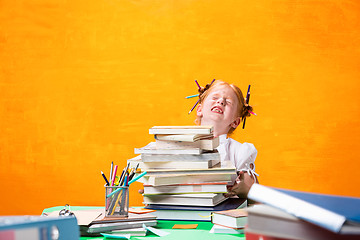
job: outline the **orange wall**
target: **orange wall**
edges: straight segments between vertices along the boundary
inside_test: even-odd
[[[180,125],[193,124],[194,114],[186,114],[196,99],[185,100],[184,96],[196,93],[195,78],[203,85],[215,78],[235,83],[245,91],[248,84],[252,85],[251,102],[258,116],[248,119],[245,130],[238,129],[233,137],[242,142],[246,141],[254,143],[259,153],[256,162],[261,184],[272,186],[360,197],[359,163],[360,147],[360,46],[360,4],[356,1],[223,1],[189,0],[177,1],[159,0],[155,1],[111,0],[85,1],[59,1],[47,0],[25,1],[1,0],[0,5],[0,178],[2,192],[0,214],[40,214],[43,208],[62,205],[102,205],[104,201],[103,179],[100,174],[101,170],[108,174],[111,160],[123,168],[127,159],[134,157],[134,148],[143,146],[152,140],[147,130],[154,125]],[[140,205],[142,197],[136,191],[142,186],[137,183],[131,186],[131,205]]]

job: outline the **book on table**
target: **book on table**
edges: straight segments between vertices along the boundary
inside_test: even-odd
[[[254,235],[263,236],[264,239],[270,238],[289,239],[323,240],[340,239],[359,239],[359,235],[344,235],[332,232],[322,227],[300,219],[291,214],[271,206],[264,204],[258,204],[246,209],[248,216],[247,226],[245,230],[246,234],[250,235],[250,239]]]
[[[214,212],[213,211],[211,220],[213,224],[220,225],[226,227],[237,229],[243,229],[245,226],[247,222],[247,212],[243,209],[229,209],[231,210],[227,210]]]
[[[204,194],[198,193],[200,194],[175,194],[149,195],[145,195],[143,196],[144,204],[159,204],[174,205],[207,206],[215,206],[220,203],[227,199],[226,198],[222,193],[218,193]]]
[[[149,129],[149,134],[212,134],[213,132],[213,126],[207,126],[194,125],[190,126],[155,126]]]
[[[148,226],[156,226],[157,222],[156,216],[151,213],[137,214],[129,213],[128,217],[120,217],[116,218],[114,217],[108,218],[101,216],[94,220],[89,224],[84,226],[80,226],[83,228],[80,228],[82,232],[86,232],[90,234],[98,233],[103,232],[108,232],[116,230],[130,229],[137,228],[142,228],[143,225]]]
[[[123,222],[116,222],[100,224],[93,224],[85,228],[85,231],[90,234],[96,233],[100,233],[123,229],[139,228],[144,226],[156,226],[157,224],[157,220],[143,220],[143,221]],[[81,227],[80,226],[80,231],[82,231]]]
[[[188,162],[197,162],[213,160],[219,160],[220,162],[221,158],[220,155],[217,150],[215,150],[211,152],[205,152],[201,154],[141,154],[141,157],[140,157],[143,162],[167,162],[171,161]]]
[[[143,170],[145,171],[149,169],[206,169],[218,166],[220,166],[220,160],[216,160],[196,161],[164,161],[154,162],[156,161],[148,162],[143,162],[140,155],[126,161],[130,164],[129,168],[138,166],[138,168]]]
[[[236,229],[219,225],[214,224],[210,231],[210,233],[231,234],[243,234],[245,233],[244,228],[238,229]]]
[[[236,168],[234,167],[224,167],[218,166],[220,167],[216,167],[205,169],[148,169],[147,172],[146,176],[159,175],[168,175],[172,174],[177,175],[198,174],[213,174],[211,173],[221,174],[221,173],[230,175],[231,176],[236,175]]]
[[[230,182],[232,174],[224,173],[190,173],[188,174],[176,174],[156,175],[146,176],[146,175],[139,181],[144,182],[142,183],[146,185],[159,186],[165,185],[184,184],[198,183],[221,182]]]
[[[355,234],[360,235],[360,198],[322,194],[274,188],[268,187],[258,184],[254,184],[251,188],[248,194],[248,198],[253,200],[273,207],[281,210],[298,218],[316,225],[338,234]]]
[[[207,139],[201,139],[194,142],[182,141],[176,141],[160,140],[156,139],[155,143],[155,147],[158,149],[190,149],[195,148],[204,150],[208,151],[212,151],[218,147],[219,145],[219,138],[211,138]]]
[[[133,228],[129,229],[115,230],[111,231],[111,234],[128,234],[132,236],[146,236],[147,230],[145,228],[141,227],[142,228]]]
[[[200,140],[206,139],[210,139],[214,137],[213,134],[155,134],[154,136],[155,140],[164,141],[168,141],[168,142],[172,141],[177,142],[186,142],[193,143]]]
[[[149,204],[144,208],[152,210],[157,210],[152,214],[156,215],[158,220],[172,220],[195,221],[204,221],[211,222],[211,214],[216,211],[220,211],[239,208],[245,208],[247,205],[247,199],[237,198],[228,198],[216,206],[191,206],[177,205],[155,204]]]
[[[202,193],[226,193],[227,191],[227,186],[228,182],[212,182],[210,183],[202,183],[186,184],[166,185],[160,186],[144,185],[144,196],[148,195],[169,194],[187,194],[191,193],[195,194]]]
[[[137,154],[187,154],[198,155],[204,152],[204,150],[200,148],[157,148],[155,142],[150,142],[150,143],[143,147],[139,148],[135,148],[134,153]]]

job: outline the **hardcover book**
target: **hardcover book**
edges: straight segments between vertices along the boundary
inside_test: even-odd
[[[144,147],[140,148],[135,148],[135,154],[187,154],[198,155],[202,153],[203,151],[203,149],[199,148],[157,148],[156,143],[154,142],[152,142],[150,143]]]
[[[221,182],[225,181],[230,182],[231,180],[231,176],[233,175],[226,173],[202,173],[200,174],[196,173],[194,174],[181,174],[183,175],[176,174],[158,175],[146,176],[146,175],[140,180],[146,185],[159,186],[164,185],[185,184],[198,183],[217,182]]]
[[[219,174],[223,174],[236,175],[236,171],[235,167],[213,167],[215,168],[203,169],[185,169],[187,170],[179,169],[151,169],[147,170],[147,176],[158,175],[164,175],[175,174],[177,175],[182,174],[186,175],[187,174]]]
[[[100,216],[89,224],[81,227],[83,233],[85,231],[90,234],[118,230],[136,228],[142,228],[144,223],[147,226],[155,226],[157,223],[156,216],[151,213],[137,214],[129,213],[128,217],[121,217],[117,218],[111,217],[112,218],[107,218],[102,215]]]
[[[157,134],[153,136],[156,140],[165,141],[176,141],[187,142],[192,143],[202,139],[206,139],[213,138],[213,134],[168,134],[164,135],[160,134]]]
[[[155,126],[149,129],[149,134],[212,134],[213,132],[213,127],[211,126],[207,126],[193,125],[191,126]]]
[[[340,234],[360,234],[360,198],[340,196],[320,194],[282,189],[278,189],[264,186],[259,184],[254,184],[249,191],[248,196],[252,200],[263,203],[281,210],[303,220]]]
[[[128,160],[128,163],[130,163],[130,168],[138,166],[138,168],[143,170],[154,169],[202,169],[206,169],[218,166],[219,168],[220,164],[220,160],[195,161],[172,161],[148,162],[144,162],[142,161],[140,156],[136,157]]]
[[[220,203],[227,199],[226,198],[222,193],[217,193],[219,194],[191,194],[169,195],[155,195],[145,196],[144,194],[144,204],[158,204],[175,205],[179,205],[202,206],[215,206]]]
[[[200,161],[217,160],[221,160],[220,154],[215,150],[216,151],[210,152],[205,152],[201,154],[173,154],[141,154],[141,160],[144,162],[158,162],[162,161],[166,162],[171,161]]]
[[[258,204],[251,207],[247,208],[248,216],[248,220],[246,230],[246,234],[253,234],[265,236],[269,238],[294,239],[320,240],[343,239],[359,239],[359,234],[343,234],[335,233],[324,228],[306,221],[300,219],[290,214],[278,209],[265,204]]]
[[[214,183],[204,183],[184,184],[170,185],[160,186],[156,186],[144,185],[144,196],[148,195],[169,194],[186,194],[191,193],[195,194],[202,193],[226,193],[227,191],[227,183],[229,182],[218,182]]]
[[[187,206],[177,205],[149,204],[145,209],[157,210],[153,214],[157,216],[157,219],[162,220],[183,220],[187,221],[189,220],[202,221],[206,221],[211,222],[211,216],[212,212],[240,208],[245,208],[247,205],[247,200],[238,198],[228,198],[219,204],[215,206]]]
[[[219,225],[236,229],[240,229],[244,228],[247,222],[247,213],[245,210],[241,209],[232,209],[230,210],[220,211],[212,213],[212,223]]]
[[[238,229],[236,229],[219,225],[215,224],[214,224],[210,231],[210,233],[231,234],[243,234],[245,233],[244,228]]]
[[[156,140],[156,148],[159,149],[185,149],[198,148],[203,150],[212,151],[219,146],[219,138],[214,138],[210,139],[204,139],[193,142],[179,141],[172,141]]]

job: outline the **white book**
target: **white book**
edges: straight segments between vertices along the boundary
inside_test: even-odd
[[[155,126],[149,129],[149,134],[212,134],[213,132],[213,126],[204,126],[195,125],[191,126]]]
[[[215,168],[201,169],[151,169],[147,170],[147,176],[156,175],[164,175],[175,174],[179,175],[194,174],[207,174],[216,173],[214,174],[222,173],[232,175],[236,175],[236,168],[234,167],[213,167]]]
[[[181,141],[172,141],[160,140],[156,140],[156,148],[159,149],[185,149],[198,148],[204,150],[212,151],[218,147],[219,145],[219,138],[214,138],[210,139],[204,139],[193,142]]]
[[[215,183],[210,183],[188,184],[168,185],[162,186],[158,186],[144,185],[144,195],[148,195],[169,194],[187,194],[191,193],[195,194],[206,193],[226,193],[227,191],[227,186],[228,182],[219,182]]]
[[[202,139],[208,139],[213,138],[213,134],[155,134],[154,137],[156,140],[167,141],[174,141],[191,142],[195,142]]]
[[[138,228],[143,227],[143,225],[149,226],[153,226],[157,225],[157,220],[146,220],[142,221],[138,221],[122,222],[118,222],[99,224],[94,224],[89,226],[87,232],[90,233],[95,233],[106,232],[116,230],[134,228]]]
[[[231,210],[218,211],[213,213],[211,219],[213,224],[215,224],[219,225],[236,229],[240,229],[244,228],[247,222],[248,217],[247,212],[243,209],[229,209]]]
[[[200,161],[217,160],[221,160],[220,154],[216,151],[213,152],[205,153],[195,155],[193,154],[141,154],[141,158],[143,162],[158,162],[162,161],[166,162],[171,161],[189,161],[187,162],[194,161]]]
[[[158,162],[142,162],[140,156],[137,157],[128,160],[129,166],[130,168],[138,166],[138,168],[143,170],[144,171],[148,170],[149,169],[184,169],[182,170],[189,169],[206,169],[221,165],[220,164],[220,160],[212,160],[196,162],[188,162],[186,161],[182,162],[178,161]]]
[[[214,233],[229,234],[244,234],[244,229],[235,229],[223,226],[222,226],[215,224],[214,224],[210,231],[210,233]]]
[[[202,206],[215,206],[220,203],[227,199],[222,193],[218,193],[216,194],[192,194],[170,195],[158,195],[144,196],[144,204],[161,204],[169,205]]]
[[[155,142],[150,142],[149,144],[144,147],[140,148],[135,148],[135,154],[191,154],[198,155],[202,153],[203,151],[203,149],[199,148],[180,148],[176,149],[172,148],[157,148]]]
[[[116,235],[119,234],[117,235],[129,234],[131,236],[146,236],[147,230],[144,228],[130,228],[132,229],[115,230],[108,233],[115,235]]]
[[[196,183],[217,182],[220,182],[225,181],[229,182],[231,181],[231,177],[232,175],[225,173],[208,173],[206,174],[186,174],[178,175],[174,174],[162,175],[145,176],[141,179],[144,184],[147,185],[159,186],[164,185],[185,184]]]

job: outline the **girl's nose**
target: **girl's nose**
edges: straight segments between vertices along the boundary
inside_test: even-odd
[[[224,106],[225,104],[225,99],[223,98],[219,98],[217,102],[219,104]]]

